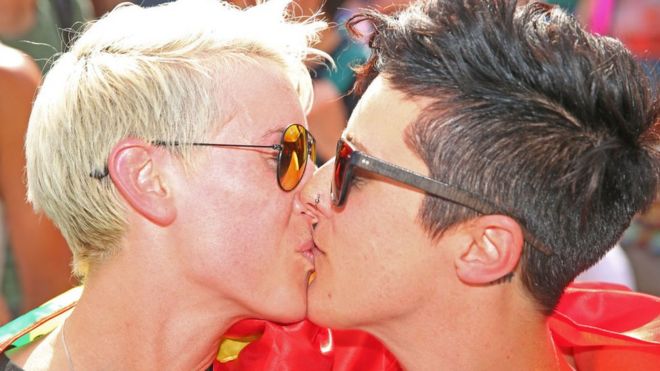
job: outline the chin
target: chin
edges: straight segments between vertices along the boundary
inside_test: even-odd
[[[310,307],[308,310],[307,317],[310,321],[319,326],[328,328],[339,329],[347,329],[354,328],[351,323],[347,323],[341,319],[341,317],[336,312],[329,310],[314,308]]]
[[[290,297],[286,298],[284,297],[276,301],[278,305],[272,305],[276,302],[272,301],[269,303],[265,303],[268,307],[256,316],[273,322],[283,323],[284,324],[298,322],[306,318],[307,311],[306,298],[303,296]]]
[[[328,294],[326,294],[317,286],[315,287],[313,283],[308,292],[308,297],[307,316],[309,320],[318,325],[324,327],[340,329],[350,328],[342,320],[341,308],[337,305],[338,303],[330,301],[328,298]]]
[[[288,324],[303,321],[306,317],[306,308],[303,307],[302,310],[298,309],[294,310],[290,310],[285,313],[273,313],[273,315],[265,317],[266,320],[283,324]]]

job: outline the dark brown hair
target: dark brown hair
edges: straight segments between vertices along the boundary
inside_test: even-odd
[[[635,213],[647,207],[655,197],[658,181],[658,134],[658,101],[643,70],[619,41],[589,34],[570,16],[558,9],[536,2],[519,8],[514,0],[431,0],[416,3],[394,17],[367,11],[351,19],[349,28],[366,19],[373,25],[371,59],[359,70],[362,88],[381,72],[392,86],[410,96],[430,97],[433,101],[409,128],[407,139],[430,169],[431,176],[482,196],[501,207],[503,212],[513,217],[554,253],[548,257],[526,244],[521,261],[523,282],[545,312],[553,309],[566,286],[582,271],[597,262],[617,241]],[[450,226],[478,215],[473,210],[427,195],[420,211],[421,219],[431,237],[437,237]]]

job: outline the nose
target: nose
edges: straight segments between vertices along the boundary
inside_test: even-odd
[[[305,185],[311,178],[314,173],[317,169],[317,166],[313,160],[312,162],[312,157],[308,156],[305,166],[306,167],[302,178],[297,186],[297,190],[302,189]]]
[[[331,179],[334,166],[334,159],[325,163],[325,164],[315,171],[312,177],[304,186],[300,193],[300,199],[306,210],[313,215],[316,220],[317,220],[321,217],[327,216],[331,208],[331,198],[330,194],[331,186]]]
[[[312,226],[317,223],[317,216],[315,211],[311,209],[311,208],[304,199],[302,195],[306,186],[310,181],[313,177],[313,175],[317,169],[317,165],[313,162],[311,157],[309,157],[306,164],[306,168],[302,178],[294,191],[295,191],[294,204],[295,209],[299,213],[307,216],[311,225]]]

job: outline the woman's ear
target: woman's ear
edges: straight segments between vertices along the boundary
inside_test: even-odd
[[[489,284],[507,276],[515,270],[521,255],[524,242],[523,232],[519,224],[512,218],[502,215],[486,215],[470,221],[469,233],[471,237],[455,260],[457,274],[463,282],[478,285]]]
[[[171,193],[166,182],[163,171],[168,161],[163,161],[163,157],[168,154],[164,151],[160,151],[151,145],[140,140],[127,138],[121,141],[113,148],[108,160],[108,170],[111,178],[119,192],[130,206],[138,213],[155,224],[163,226],[171,224],[176,216],[176,210]]]

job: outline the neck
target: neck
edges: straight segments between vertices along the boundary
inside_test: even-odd
[[[187,370],[202,370],[207,368],[216,356],[221,337],[231,324],[238,319],[237,311],[227,311],[234,306],[210,290],[190,283],[183,277],[177,277],[170,267],[126,257],[117,257],[89,275],[81,299],[66,323],[66,340],[75,369],[92,369]]]
[[[430,370],[558,370],[558,365],[554,347],[546,322],[546,317],[531,306],[521,304],[521,300],[505,295],[499,297],[500,300],[480,300],[478,295],[472,296],[453,312],[448,312],[446,298],[451,296],[445,293],[444,299],[429,303],[408,314],[384,324],[378,324],[364,329],[379,338],[384,344],[397,358],[406,371]]]

